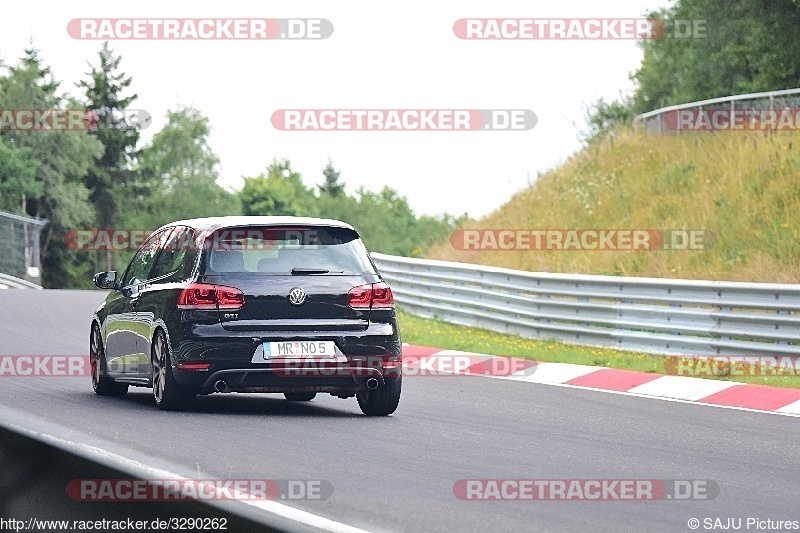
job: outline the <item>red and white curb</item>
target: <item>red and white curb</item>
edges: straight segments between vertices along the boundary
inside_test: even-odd
[[[543,362],[513,358],[403,344],[404,372],[410,376],[421,375],[421,370],[433,370],[425,375],[448,374],[486,377],[599,391],[680,402],[693,403],[726,408],[800,417],[800,389],[785,388],[692,377],[676,376],[576,364]],[[454,363],[454,359],[468,362]],[[501,369],[499,373],[489,369]],[[503,372],[502,369],[509,369],[514,371]]]

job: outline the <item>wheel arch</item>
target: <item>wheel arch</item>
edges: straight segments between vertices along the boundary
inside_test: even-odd
[[[163,333],[165,337],[170,363],[171,365],[173,363],[172,358],[173,351],[169,331],[166,325],[162,319],[158,319],[154,324],[153,328],[153,332],[150,339],[150,348],[148,356],[152,365],[152,347],[156,337],[159,331]]]

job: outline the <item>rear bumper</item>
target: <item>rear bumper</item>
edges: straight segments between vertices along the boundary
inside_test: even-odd
[[[234,392],[326,392],[348,395],[367,390],[367,380],[374,377],[380,385],[393,382],[400,378],[402,350],[400,337],[394,324],[380,323],[372,324],[364,331],[330,332],[230,332],[215,324],[195,324],[187,323],[180,335],[172,337],[173,374],[179,385],[199,393],[215,392],[217,382],[224,382],[226,390]],[[262,363],[251,362],[256,351],[267,341],[288,341],[292,340],[332,340],[341,354],[336,362],[304,359],[284,360]],[[197,370],[198,363],[208,368]],[[183,368],[189,362],[194,369]]]
[[[401,375],[399,370],[382,371],[376,368],[366,368],[343,365],[333,373],[329,371],[315,372],[294,368],[229,369],[216,371],[209,375],[200,388],[204,393],[217,390],[216,384],[224,381],[224,390],[232,392],[323,392],[349,394],[368,390],[367,380],[374,378],[380,386],[396,381]]]

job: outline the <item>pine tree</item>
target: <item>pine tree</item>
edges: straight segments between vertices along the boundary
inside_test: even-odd
[[[345,184],[340,181],[340,172],[334,168],[331,160],[329,159],[326,166],[322,172],[326,182],[318,187],[323,194],[327,194],[334,197],[338,197],[344,195],[344,190]]]
[[[139,129],[137,124],[128,124],[125,119],[128,107],[137,98],[136,94],[125,97],[120,96],[132,84],[132,78],[119,71],[121,56],[115,56],[106,41],[99,53],[99,66],[89,65],[91,70],[85,74],[90,78],[80,82],[76,85],[84,90],[85,102],[90,112],[96,113],[98,120],[95,128],[89,133],[102,143],[104,150],[102,155],[89,170],[85,182],[91,193],[90,198],[97,210],[97,223],[100,228],[113,228],[118,222],[118,211],[125,198],[130,196],[128,189],[135,185],[136,172],[133,167],[136,159],[135,148],[139,139]],[[112,250],[106,250],[106,269],[112,269]]]

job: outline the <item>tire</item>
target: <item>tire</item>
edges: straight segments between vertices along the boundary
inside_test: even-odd
[[[151,366],[153,386],[153,394],[156,406],[163,410],[180,410],[188,406],[194,398],[194,394],[180,388],[173,376],[169,348],[165,335],[162,330],[157,330],[151,346]]]
[[[90,353],[89,357],[90,365],[90,370],[93,389],[98,396],[121,397],[125,396],[128,391],[128,384],[117,383],[111,378],[107,376],[107,370],[103,344],[99,326],[95,323],[92,327],[90,337]]]
[[[394,382],[380,387],[376,389],[357,393],[357,399],[359,406],[364,414],[368,416],[387,416],[393,413],[397,409],[400,398],[402,377]]]
[[[288,393],[284,393],[286,400],[296,402],[305,402],[313,400],[316,396],[316,392],[306,392],[290,393],[286,392]]]

